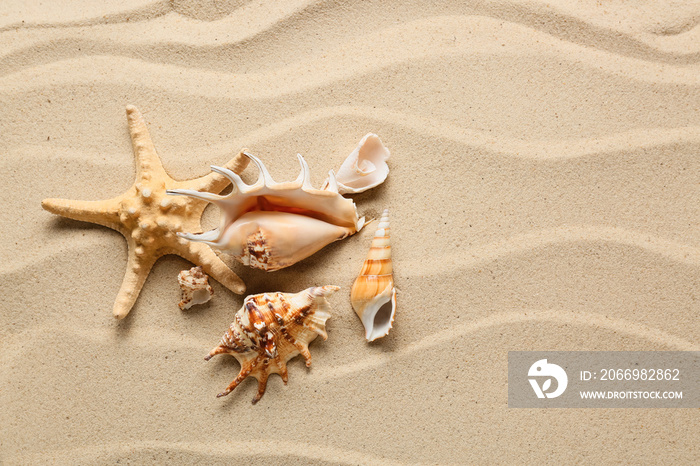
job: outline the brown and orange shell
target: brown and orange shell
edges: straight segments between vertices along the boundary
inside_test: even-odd
[[[252,295],[245,298],[242,308],[236,313],[234,321],[222,338],[219,345],[204,359],[208,360],[218,354],[230,354],[236,358],[241,366],[239,374],[223,392],[219,393],[217,397],[228,395],[232,391],[247,377],[252,376],[258,380],[258,390],[253,400],[253,404],[257,403],[264,394],[269,374],[278,373],[286,385],[288,378],[286,362],[300,354],[305,358],[307,368],[311,363],[311,356],[307,345],[319,335],[325,340],[327,336],[325,324],[330,315],[327,297],[340,288],[336,286],[329,285],[321,287],[312,287],[295,294],[278,292]]]

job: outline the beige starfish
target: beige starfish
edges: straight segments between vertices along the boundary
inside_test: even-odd
[[[126,109],[129,127],[136,163],[136,179],[132,187],[123,194],[115,198],[99,201],[82,201],[58,199],[44,199],[41,206],[49,212],[73,219],[99,224],[117,230],[125,236],[128,244],[128,260],[126,273],[113,309],[114,316],[119,319],[124,318],[132,308],[153,265],[158,258],[167,254],[176,254],[202,267],[205,272],[235,293],[241,294],[245,293],[245,284],[206,244],[191,242],[177,236],[178,231],[202,231],[201,216],[208,202],[191,198],[168,196],[165,191],[171,189],[192,189],[220,193],[230,182],[216,172],[197,179],[185,181],[174,181],[165,171],[157,154],[142,116],[136,107],[129,105]],[[250,160],[241,152],[225,166],[237,173],[242,173]]]

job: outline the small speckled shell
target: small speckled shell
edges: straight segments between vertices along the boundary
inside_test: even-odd
[[[330,285],[321,287],[312,287],[298,293],[263,293],[246,297],[242,307],[236,314],[234,321],[222,338],[220,344],[209,353],[206,360],[218,354],[232,354],[241,365],[241,370],[235,380],[218,397],[227,395],[239,385],[246,377],[253,376],[258,380],[258,391],[253,400],[253,404],[257,403],[265,392],[268,376],[273,373],[279,373],[286,385],[288,379],[286,362],[299,354],[305,358],[307,368],[311,363],[311,357],[307,345],[319,335],[325,340],[327,336],[325,322],[330,316],[327,297],[340,288]]]
[[[181,290],[181,300],[178,307],[182,310],[188,309],[194,305],[206,303],[210,300],[214,292],[208,281],[208,277],[203,271],[202,267],[198,266],[190,269],[181,271],[178,276],[178,280]]]

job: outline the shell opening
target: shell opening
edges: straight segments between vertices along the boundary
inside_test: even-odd
[[[356,168],[358,172],[364,175],[365,174],[369,174],[377,170],[377,168],[375,164],[368,160],[362,160],[357,162],[356,164]]]
[[[392,286],[389,293],[385,291],[376,297],[366,305],[362,318],[362,322],[366,332],[366,339],[370,342],[387,335],[392,327],[396,306],[396,290]]]
[[[207,302],[211,299],[211,295],[208,290],[195,290],[192,297],[192,305],[202,304]]]

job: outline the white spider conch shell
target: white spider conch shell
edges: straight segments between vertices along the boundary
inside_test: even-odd
[[[375,187],[384,182],[389,173],[389,168],[386,162],[391,154],[376,134],[370,133],[363,137],[355,149],[345,160],[338,171],[336,178],[340,194],[349,194],[360,193]],[[324,188],[330,182],[327,180]]]
[[[364,223],[364,218],[358,218],[355,204],[352,200],[344,198],[339,194],[333,171],[329,173],[330,181],[326,189],[318,190],[311,186],[308,166],[302,156],[298,155],[301,171],[297,179],[291,182],[276,183],[262,162],[256,157],[245,153],[257,166],[260,172],[259,178],[255,184],[247,185],[236,173],[224,168],[212,166],[212,170],[225,176],[233,183],[232,193],[224,196],[190,190],[169,190],[168,194],[185,195],[210,202],[218,206],[222,213],[220,225],[217,229],[200,234],[178,234],[183,238],[204,243],[229,253],[245,265],[268,271],[274,271],[291,265],[311,255],[330,243],[344,238],[360,230]]]
[[[388,209],[383,212],[377,231],[373,239],[369,253],[363,265],[360,273],[353,285],[351,292],[351,302],[365,329],[365,338],[370,342],[387,335],[392,327],[396,306],[396,290],[394,286],[391,256],[389,218]]]
[[[178,305],[181,310],[189,309],[194,305],[206,303],[210,300],[214,292],[208,281],[208,276],[203,271],[202,267],[198,266],[190,269],[181,271],[178,276],[178,280],[181,290],[181,300]]]

